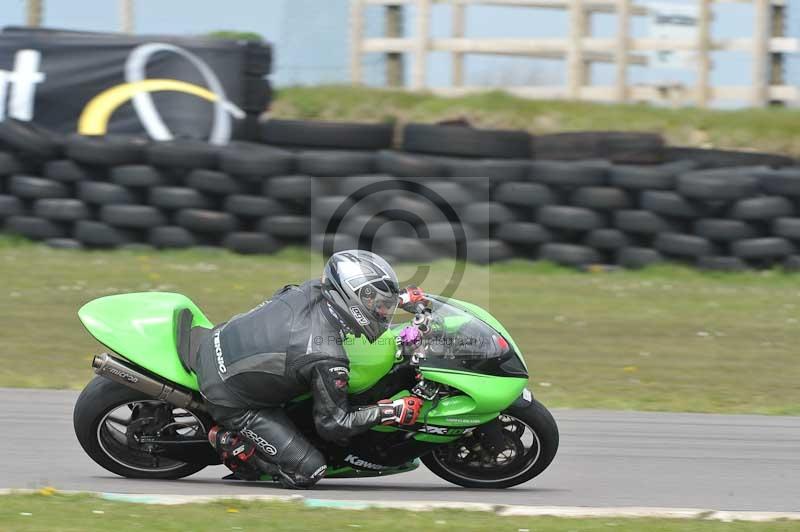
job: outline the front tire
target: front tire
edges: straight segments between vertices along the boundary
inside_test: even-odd
[[[470,441],[467,437],[437,448],[420,458],[430,471],[444,480],[466,488],[499,489],[511,487],[527,482],[540,474],[550,465],[556,454],[559,443],[559,434],[556,422],[548,410],[536,400],[532,400],[526,407],[510,407],[501,414],[500,419],[508,447],[495,455],[494,464],[482,461],[478,456],[485,457],[486,452],[477,441]]]
[[[125,433],[122,429],[126,429],[125,420],[116,421],[114,417],[119,412],[129,412],[128,425],[133,421],[136,405],[147,405],[153,408],[161,408],[167,404],[162,401],[157,401],[138,391],[105,378],[97,376],[87,385],[77,399],[73,414],[74,429],[78,440],[84,450],[98,465],[111,472],[124,477],[154,479],[179,479],[193,474],[203,469],[206,465],[183,462],[168,458],[160,458],[142,450],[131,447]],[[196,436],[205,435],[210,427],[210,420],[201,414],[180,409],[174,409],[172,415],[176,414],[186,419],[195,418],[197,422],[192,422],[196,428],[189,429],[198,432]]]

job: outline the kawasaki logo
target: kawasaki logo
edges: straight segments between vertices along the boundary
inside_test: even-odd
[[[348,454],[344,461],[354,466],[367,469],[378,470],[382,470],[387,469],[389,467],[378,464],[371,463],[364,460],[352,454]]]

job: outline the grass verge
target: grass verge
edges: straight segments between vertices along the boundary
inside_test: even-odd
[[[784,108],[725,110],[663,108],[641,104],[604,104],[524,99],[495,91],[454,98],[443,98],[426,93],[344,86],[317,86],[280,89],[271,107],[272,116],[283,118],[342,120],[355,121],[430,122],[463,117],[478,127],[524,129],[537,134],[582,130],[611,130],[661,132],[671,145],[759,150],[798,156],[800,151],[800,110]]]
[[[541,517],[502,517],[486,512],[447,511],[413,512],[377,509],[361,511],[309,508],[298,502],[265,502],[221,501],[212,503],[162,506],[108,501],[88,495],[65,495],[56,493],[48,495],[8,495],[0,497],[0,531],[62,531],[113,530],[120,532],[136,530],[183,531],[255,530],[286,531],[328,530],[333,531],[362,530],[378,530],[385,532],[416,530],[505,531],[583,531],[588,532],[612,529],[616,531],[700,531],[705,532],[772,531],[779,532],[800,530],[800,522],[787,521],[766,523],[663,519],[630,519],[610,518],[576,519]]]
[[[731,274],[708,274],[676,266],[605,274],[584,274],[542,263],[514,261],[489,267],[468,265],[455,296],[485,306],[504,323],[528,358],[533,393],[549,406],[730,413],[800,414],[800,367],[798,363],[800,292],[797,276],[773,271]],[[284,284],[318,276],[323,263],[320,256],[296,248],[271,256],[243,256],[221,251],[190,250],[177,252],[117,251],[66,252],[9,239],[0,239],[0,386],[80,389],[91,377],[90,359],[103,349],[83,328],[75,315],[81,304],[108,294],[153,290],[182,292],[195,301],[215,323],[258,304]],[[421,286],[437,294],[450,278],[455,263],[444,260],[433,264]],[[416,274],[413,265],[397,268],[402,280]]]

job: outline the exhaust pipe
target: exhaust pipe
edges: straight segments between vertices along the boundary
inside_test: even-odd
[[[180,408],[191,410],[207,411],[204,405],[196,400],[193,394],[174,387],[164,382],[148,376],[122,361],[111,356],[107,352],[93,358],[92,365],[96,374],[141,392],[156,399],[165,401]]]

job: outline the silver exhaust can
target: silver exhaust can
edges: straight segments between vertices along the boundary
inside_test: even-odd
[[[205,406],[194,397],[191,393],[175,387],[164,381],[158,380],[143,373],[132,366],[106,353],[93,357],[92,366],[96,374],[141,392],[155,399],[164,401],[181,408],[206,412]]]

